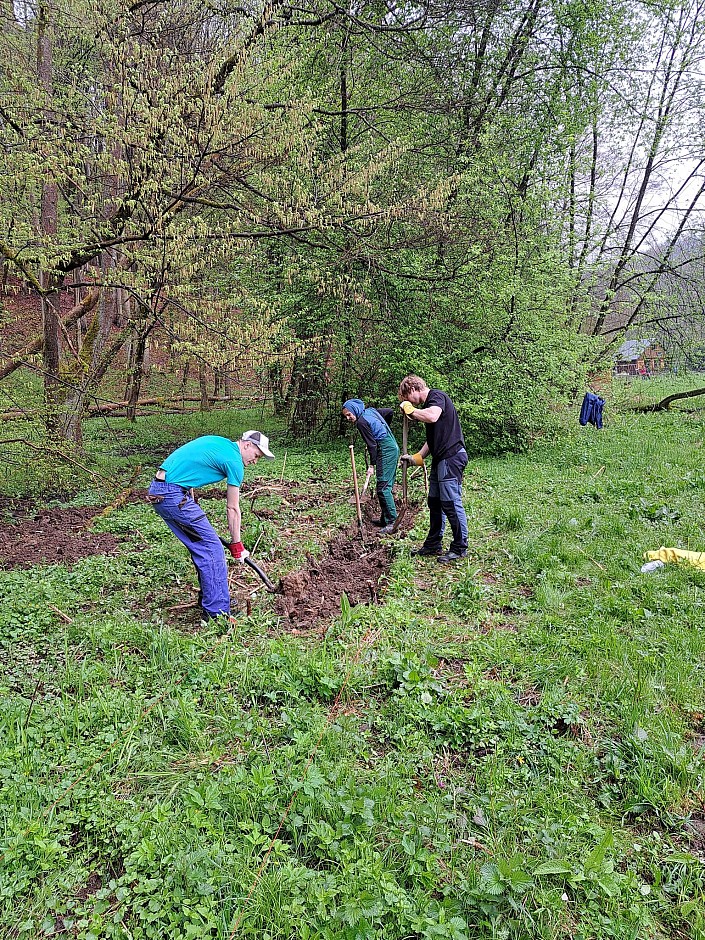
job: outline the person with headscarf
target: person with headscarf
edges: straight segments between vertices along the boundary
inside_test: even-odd
[[[370,459],[370,467],[368,471],[368,483],[372,474],[376,472],[376,490],[381,509],[380,518],[373,523],[380,527],[382,534],[390,534],[397,516],[397,511],[392,492],[399,456],[399,447],[387,423],[377,409],[365,406],[361,399],[349,399],[343,403],[342,413],[345,419],[355,424],[363,439],[368,450]]]

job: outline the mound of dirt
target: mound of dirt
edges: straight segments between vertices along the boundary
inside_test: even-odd
[[[276,612],[295,626],[313,627],[320,621],[330,620],[340,614],[342,593],[346,595],[352,606],[362,603],[377,603],[383,589],[380,582],[389,569],[392,558],[392,549],[388,541],[381,542],[378,529],[371,525],[369,518],[364,521],[362,540],[356,523],[329,542],[322,557],[317,560],[307,555],[307,567],[286,574],[281,580],[280,595],[276,600]],[[416,510],[411,507],[400,525],[399,535],[403,535],[412,527]]]
[[[4,512],[5,518],[11,517],[12,524],[0,526],[0,567],[5,569],[16,568],[27,568],[39,565],[61,564],[69,565],[87,556],[114,553],[122,541],[114,535],[89,531],[91,523],[101,510],[95,507],[39,508],[28,501],[14,501],[11,507],[5,505]]]

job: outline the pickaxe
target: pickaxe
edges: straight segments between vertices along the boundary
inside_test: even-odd
[[[278,593],[278,589],[271,581],[261,567],[248,555],[245,557],[244,562],[256,573],[270,593]],[[224,547],[228,548],[230,544],[227,540],[220,536],[219,537]]]

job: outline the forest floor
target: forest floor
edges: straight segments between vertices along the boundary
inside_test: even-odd
[[[90,473],[8,462],[0,513],[0,934],[9,938],[258,938],[515,940],[705,938],[705,572],[679,565],[642,575],[643,552],[664,545],[705,549],[702,417],[698,414],[641,415],[617,410],[620,389],[602,432],[571,423],[526,455],[471,460],[463,487],[470,528],[470,556],[455,567],[409,556],[428,524],[420,477],[409,484],[415,508],[396,537],[382,538],[371,523],[375,502],[366,503],[362,536],[355,520],[347,448],[273,448],[281,459],[249,470],[242,496],[244,538],[280,591],[269,595],[249,568],[230,562],[231,587],[242,612],[229,623],[202,624],[186,604],[195,599],[196,579],[187,554],[143,499],[154,465],[180,441],[204,433],[237,434],[256,416],[234,413],[90,423],[83,463]],[[216,486],[203,493],[202,505],[215,526],[225,532],[225,490]]]

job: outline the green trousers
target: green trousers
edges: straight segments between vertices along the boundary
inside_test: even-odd
[[[396,471],[399,458],[399,447],[393,435],[389,434],[382,440],[377,442],[376,479],[376,490],[381,509],[381,520],[384,525],[390,524],[397,518],[397,512],[392,493],[392,488],[395,481]]]

